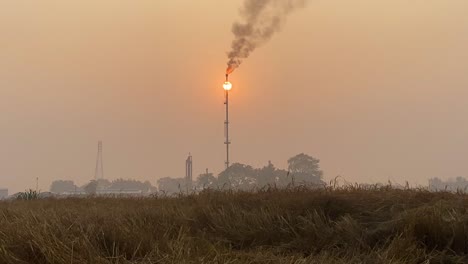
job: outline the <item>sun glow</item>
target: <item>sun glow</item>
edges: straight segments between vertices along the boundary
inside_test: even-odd
[[[232,84],[229,82],[225,82],[223,85],[224,90],[229,91],[232,89]]]

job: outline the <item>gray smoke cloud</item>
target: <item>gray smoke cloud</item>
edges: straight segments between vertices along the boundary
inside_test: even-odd
[[[237,22],[233,24],[232,31],[235,37],[232,43],[231,50],[228,54],[229,58],[227,72],[228,74],[235,70],[241,64],[243,60],[249,57],[254,50],[272,38],[273,35],[280,30],[288,14],[296,9],[305,7],[307,0],[245,0],[244,4],[240,12],[243,22]]]

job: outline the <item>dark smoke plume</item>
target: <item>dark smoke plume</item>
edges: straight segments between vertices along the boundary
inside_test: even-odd
[[[232,31],[235,37],[232,43],[231,51],[228,54],[229,61],[228,62],[227,74],[231,73],[241,64],[243,59],[245,59],[257,48],[272,38],[275,33],[279,31],[288,14],[294,10],[305,6],[307,0],[245,0],[243,8],[241,10],[241,17],[245,20],[241,23],[237,22],[233,24]]]

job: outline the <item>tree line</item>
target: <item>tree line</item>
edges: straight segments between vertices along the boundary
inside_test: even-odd
[[[429,189],[432,191],[451,191],[455,192],[457,191],[461,191],[465,192],[468,191],[468,181],[466,178],[462,177],[457,177],[454,179],[443,180],[439,178],[436,177],[434,178],[429,179]]]
[[[189,182],[184,178],[172,178],[168,177],[162,178],[157,181],[157,188],[148,181],[143,182],[135,180],[131,180],[119,179],[111,181],[105,179],[97,180],[93,180],[82,186],[77,186],[72,180],[58,180],[53,182],[50,188],[50,192],[58,194],[95,194],[103,190],[113,191],[128,190],[140,191],[143,193],[152,193],[159,192],[170,194],[185,192],[201,191],[205,189],[242,190],[248,191],[257,188],[262,188],[266,186],[281,188],[291,185],[323,185],[323,172],[320,168],[318,159],[306,154],[302,153],[288,159],[288,169],[283,169],[277,168],[270,162],[265,166],[261,168],[255,168],[249,165],[239,163],[235,163],[225,170],[220,173],[216,176],[212,173],[207,172],[199,175],[193,182]]]
[[[152,185],[149,181],[142,182],[137,180],[127,179],[118,179],[111,181],[104,179],[100,179],[98,180],[93,180],[81,186],[77,186],[73,181],[69,180],[57,180],[52,183],[50,188],[50,192],[58,194],[77,194],[81,193],[88,194],[96,194],[100,190],[114,190],[117,192],[120,190],[131,190],[140,191],[143,193],[149,193],[156,192],[157,188]]]
[[[256,188],[262,188],[266,186],[273,186],[281,188],[291,185],[299,185],[304,184],[311,185],[323,185],[323,172],[320,168],[318,159],[303,153],[301,153],[289,159],[287,170],[277,168],[270,162],[262,168],[253,168],[252,166],[239,163],[235,163],[221,173],[217,177],[212,173],[206,173],[199,175],[193,183],[187,183],[184,178],[173,178],[167,177],[158,180],[158,186],[160,191],[167,193],[172,193],[183,192],[187,190],[220,189],[249,190]]]

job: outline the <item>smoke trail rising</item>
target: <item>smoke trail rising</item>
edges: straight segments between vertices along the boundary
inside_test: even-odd
[[[243,7],[240,12],[241,16],[244,21],[241,23],[237,22],[233,24],[232,31],[235,37],[231,46],[231,50],[228,54],[229,61],[228,62],[227,74],[231,73],[257,48],[272,38],[273,35],[280,30],[288,14],[297,9],[305,6],[307,0],[245,0]]]

